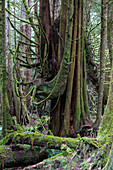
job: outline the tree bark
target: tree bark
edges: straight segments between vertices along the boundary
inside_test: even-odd
[[[107,44],[109,51],[110,63],[111,69],[112,67],[112,66],[113,62],[112,64],[113,58],[113,46],[112,48],[113,40],[113,13],[112,15],[113,7],[113,3],[112,1],[112,5],[108,3],[107,16]]]
[[[105,61],[105,57],[106,41],[106,34],[107,22],[107,18],[106,20],[107,15],[106,0],[102,0],[101,3],[101,37],[100,52],[100,76],[99,89],[98,100],[97,111],[97,115],[96,120],[94,124],[94,130],[97,130],[99,126],[101,120],[102,108],[103,93],[104,85],[104,73]]]
[[[26,24],[25,28],[25,32],[27,36],[31,39],[31,26],[27,24]],[[29,69],[27,69],[26,74],[26,81],[29,82],[30,82],[31,78],[31,70]],[[29,94],[26,98],[26,105],[29,111],[30,107],[30,96]],[[27,46],[26,45],[25,52],[28,53],[30,53],[29,47]],[[26,58],[30,64],[30,56],[27,54],[26,53]],[[28,94],[29,90],[29,85],[27,85],[26,88],[26,94]],[[31,0],[28,0],[28,7],[32,6],[31,5]],[[30,43],[27,39],[26,42],[27,43],[29,44]],[[27,17],[26,18],[27,20]]]
[[[80,0],[78,3],[78,37],[77,50],[76,65],[76,75],[77,73],[76,78],[76,85],[75,83],[76,93],[75,106],[73,107],[75,107],[74,122],[74,127],[77,131],[80,127],[80,123],[81,109],[81,103],[80,99],[81,95],[80,88],[81,90],[80,86],[81,78],[80,64],[81,52],[81,22],[82,6],[82,1]]]
[[[13,145],[9,146],[5,145],[0,146],[0,169],[9,168],[14,167],[16,168],[22,166],[20,167],[25,166],[27,166],[28,164],[31,165],[29,164],[34,164],[43,160],[44,159],[48,158],[47,156],[48,154],[46,150],[45,150],[42,152],[40,152],[41,150],[42,149],[37,146],[30,147],[32,146],[29,145],[24,145],[16,144],[18,145]]]
[[[74,13],[73,28],[73,33],[72,37],[73,35],[72,39],[73,41],[72,45],[71,58],[71,62],[72,62],[69,69],[68,82],[67,81],[66,97],[65,105],[64,114],[64,122],[62,126],[62,130],[61,135],[66,136],[69,134],[70,124],[70,116],[71,116],[70,114],[72,93],[73,85],[74,74],[75,64],[76,49],[76,45],[77,31],[77,9],[78,11],[77,6],[77,0],[74,5],[75,7]],[[73,7],[73,3],[71,7],[72,9]]]
[[[42,76],[45,80],[46,79],[49,73],[48,70],[49,72],[48,68],[48,64],[47,60],[48,62],[51,58],[50,54],[49,56],[50,44],[50,32],[51,24],[50,11],[50,7],[49,0],[41,0],[40,3],[40,18],[42,26],[42,28],[44,31],[43,33],[41,29],[41,33],[40,31],[41,35],[41,48],[40,52],[41,51],[42,67],[43,67],[42,72]]]
[[[7,92],[6,94],[7,88],[7,82],[6,67],[6,44],[5,29],[5,1],[0,1],[0,23],[1,21],[0,26],[0,47],[1,45],[0,51],[0,55],[1,59],[0,64],[2,69],[0,70],[2,70],[1,75],[2,75],[1,78],[2,76],[1,85],[1,90],[2,88],[1,92],[2,102],[1,101],[2,105],[2,135],[5,136],[7,127],[6,111],[7,109],[6,110],[7,104]]]
[[[63,126],[64,118],[65,112],[64,114],[65,100],[65,92],[67,83],[68,73],[68,65],[67,65],[69,61],[70,61],[71,46],[72,32],[72,19],[71,21],[69,17],[71,17],[72,13],[72,7],[73,1],[70,1],[70,4],[69,1],[66,0],[61,2],[61,6],[60,23],[60,37],[58,47],[58,63],[61,64],[60,68],[62,67],[60,74],[59,81],[60,81],[62,81],[62,83],[59,84],[59,82],[58,83],[58,85],[57,85],[59,89],[58,92],[55,87],[55,92],[57,92],[57,96],[55,96],[59,98],[57,99],[53,99],[51,102],[51,122],[51,130],[55,130],[54,131],[51,131],[56,135],[62,135]],[[55,124],[58,124],[57,125],[57,131],[54,129],[56,129],[56,128]],[[55,120],[57,121],[54,125],[54,122]],[[57,119],[56,119],[53,118],[57,117]],[[65,72],[64,74],[64,70],[65,68]],[[68,7],[69,4],[69,9]],[[56,106],[55,104],[56,102]],[[67,61],[67,64],[66,63]],[[61,84],[61,87],[60,85]]]

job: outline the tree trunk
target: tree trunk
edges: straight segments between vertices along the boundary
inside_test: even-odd
[[[68,11],[68,5],[69,1],[67,0],[62,0],[61,3],[60,19],[60,31],[59,29],[60,35],[59,41],[58,54],[58,63],[61,63],[63,56],[65,45],[65,36],[67,23]],[[70,3],[72,3],[71,1]]]
[[[76,78],[75,86],[76,90],[76,97],[75,104],[74,108],[75,107],[74,122],[74,129],[78,130],[80,127],[80,122],[81,110],[81,106],[80,102],[81,94],[80,90],[81,88],[80,89],[81,76],[80,65],[81,49],[82,49],[81,46],[81,19],[82,5],[82,1],[80,0],[78,3],[78,37],[79,39],[77,45],[77,50],[76,65],[76,75],[77,73]]]
[[[70,116],[71,116],[73,115],[70,115],[71,103],[72,94],[73,82],[74,76],[75,62],[76,50],[76,46],[77,30],[77,9],[78,11],[77,6],[77,0],[74,5],[75,6],[74,14],[73,27],[73,35],[72,39],[73,41],[72,45],[71,60],[72,64],[71,62],[68,78],[68,80],[66,92],[66,99],[65,103],[64,116],[64,122],[62,126],[62,130],[61,135],[66,135],[66,137],[69,133],[70,125]],[[73,5],[72,3],[71,9],[72,8],[74,7],[72,7]]]
[[[51,127],[54,127],[51,130],[55,129],[56,125],[58,130],[58,125],[59,127],[59,133],[54,131],[52,132],[55,134],[63,136],[69,136],[70,133],[74,133],[72,134],[75,135],[75,131],[79,130],[81,125],[84,124],[86,120],[90,118],[90,114],[89,111],[87,94],[86,81],[86,63],[84,47],[84,40],[83,19],[83,1],[77,2],[79,1],[72,1],[72,6],[70,5],[71,9],[74,9],[71,7],[73,6],[77,6],[76,7],[74,11],[73,30],[72,31],[72,26],[70,22],[69,23],[67,19],[67,27],[70,26],[70,36],[72,33],[72,38],[73,38],[71,46],[71,52],[70,52],[71,56],[71,60],[70,69],[68,77],[68,82],[66,86],[66,90],[62,97],[59,100],[59,104],[56,106],[54,101],[52,108],[57,107],[52,111],[51,115],[53,122],[51,122]],[[66,49],[66,44],[69,39],[67,40],[65,36],[65,44],[64,51],[68,49]],[[68,8],[68,14],[67,14],[69,17],[69,10]],[[56,103],[58,103],[58,101],[56,98]],[[59,115],[60,117],[60,123],[59,120]],[[71,4],[71,2],[68,3]],[[70,51],[69,49],[67,50]],[[71,120],[71,125],[70,123]]]
[[[9,22],[7,18],[10,17],[8,13],[6,11],[6,47],[8,48],[6,48],[7,66],[7,77],[8,75],[7,84],[7,92],[8,102],[7,107],[9,110],[9,114],[7,116],[7,124],[8,128],[12,126],[13,122],[12,124],[12,117],[10,116],[15,116],[16,114],[18,124],[19,122],[18,118],[19,108],[19,104],[18,99],[15,93],[14,86],[13,81],[12,83],[13,78],[12,71],[12,62],[11,55],[9,50],[11,47],[11,41],[10,30],[10,26]],[[10,2],[8,1],[7,0],[6,7],[9,11],[10,9]]]
[[[21,107],[20,116],[19,114],[20,118],[20,123],[21,125],[24,124],[25,116],[25,102],[23,98],[20,98]],[[24,77],[24,68],[21,66],[17,66],[19,67],[18,72],[19,72],[18,76],[18,80],[21,81],[22,81],[22,80]],[[21,4],[21,18],[24,19],[26,18],[25,13],[25,8],[23,2]],[[25,50],[25,46],[26,45],[22,44],[21,43],[20,48],[22,51],[20,54],[20,58],[24,58],[22,56],[26,55],[24,54]],[[25,34],[25,24],[24,26],[22,22],[20,22],[20,31]],[[23,96],[24,95],[23,86],[21,85],[19,85],[19,90],[20,96]],[[25,36],[24,38],[21,34],[20,36],[20,40],[25,42]]]
[[[42,76],[45,80],[47,78],[49,73],[48,70],[49,72],[48,67],[48,62],[51,58],[50,54],[49,56],[50,42],[50,30],[51,24],[50,13],[50,9],[49,0],[41,0],[40,3],[40,18],[42,26],[41,30],[40,34],[41,32],[41,56],[40,54],[42,61]]]
[[[25,28],[25,32],[27,36],[31,39],[31,26],[27,24],[26,24]],[[29,82],[30,82],[31,78],[31,70],[29,69],[27,69],[26,74],[26,81]],[[29,94],[26,98],[26,104],[28,111],[30,108],[30,96]],[[27,46],[26,45],[25,52],[28,53],[30,53],[29,47]],[[26,53],[26,58],[30,64],[30,56],[27,54]],[[26,88],[26,94],[28,94],[29,90],[29,85],[27,85]],[[28,7],[32,6],[31,5],[31,0],[28,0]],[[27,43],[29,44],[30,43],[27,39],[26,42]],[[28,18],[27,16],[26,19]]]
[[[72,21],[69,21],[69,17],[71,17],[72,7],[72,2],[71,0],[69,6],[69,10],[67,5],[69,2],[66,0],[61,2],[61,7],[60,24],[60,34],[61,38],[59,39],[58,54],[58,62],[60,65],[62,61],[63,62],[65,54],[66,54],[67,57],[67,63],[69,60],[67,54],[67,50],[70,56],[71,43],[70,45],[69,41],[71,41],[71,36],[70,36],[72,33]],[[65,112],[64,114],[65,100],[65,89],[62,97],[58,96],[58,99],[53,99],[51,102],[51,110],[52,110],[50,114],[51,119],[50,121],[51,123],[50,128],[54,134],[55,135],[62,135],[63,126],[64,118]],[[71,28],[67,28],[70,26],[66,23],[71,24],[70,27]],[[59,90],[59,94],[60,96],[60,91],[61,87]],[[65,80],[65,75],[64,78]],[[65,82],[63,79],[62,80]],[[56,129],[57,126],[57,131]],[[66,44],[67,42],[67,46]],[[64,84],[63,82],[62,84]],[[62,74],[61,75],[62,77]],[[56,118],[58,119],[55,119]]]
[[[108,3],[107,16],[107,43],[109,51],[110,63],[111,69],[112,67],[113,53],[113,46],[112,48],[113,40],[113,13],[112,15],[113,7],[113,3],[112,1],[112,5]]]
[[[97,130],[99,126],[101,120],[102,108],[103,93],[104,85],[104,73],[105,61],[105,57],[106,41],[106,35],[107,21],[106,16],[107,18],[107,12],[106,8],[107,10],[106,5],[107,7],[106,2],[106,0],[102,0],[101,3],[101,37],[100,52],[100,77],[99,88],[98,101],[97,110],[97,114],[96,121],[94,125],[94,130]]]
[[[6,94],[7,88],[7,82],[6,67],[6,45],[5,30],[5,1],[0,1],[0,23],[1,21],[0,26],[0,32],[1,30],[0,34],[1,38],[0,36],[0,55],[1,59],[0,64],[2,68],[1,77],[2,77],[1,84],[2,82],[1,87],[2,90],[1,91],[2,103],[1,101],[2,105],[2,135],[5,136],[6,132],[5,130],[7,129],[6,111],[7,103],[7,92]]]

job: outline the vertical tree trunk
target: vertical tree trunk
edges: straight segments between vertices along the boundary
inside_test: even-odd
[[[81,86],[81,89],[83,89],[82,95],[83,94],[84,111],[83,109],[84,113],[82,113],[83,124],[85,124],[86,120],[89,119],[90,119],[90,114],[88,102],[87,89],[87,81],[86,83],[87,78],[86,65],[86,60],[85,45],[85,30],[84,26],[85,28],[84,19],[84,12],[83,14],[85,2],[83,0],[82,3],[82,36],[81,34],[82,38],[82,54],[83,60],[82,64],[83,70],[82,74],[83,78],[82,85],[83,83],[83,88]],[[90,16],[90,13],[89,14]]]
[[[48,62],[47,60],[51,59],[51,55],[50,57],[49,52],[50,42],[49,44],[50,36],[50,32],[51,22],[50,13],[50,9],[49,0],[41,0],[40,3],[40,15],[41,23],[43,28],[42,29],[46,32],[44,33],[43,34],[41,29],[41,56],[43,63],[42,61],[43,72],[43,76],[46,80],[48,73]]]
[[[107,10],[106,5],[107,7],[106,2],[107,2],[106,0],[102,0],[101,3],[101,37],[100,52],[100,77],[99,88],[98,101],[97,110],[97,114],[96,121],[94,125],[94,130],[96,130],[97,129],[99,125],[101,120],[102,108],[103,93],[104,85],[104,73],[105,61],[105,57],[106,41],[106,35],[107,21],[106,16],[107,18]]]
[[[78,4],[78,19],[79,17],[78,24],[78,38],[77,51],[76,68],[77,69],[76,72],[77,76],[76,74],[76,86],[75,84],[76,88],[76,93],[75,108],[74,123],[74,127],[77,131],[80,127],[80,121],[81,111],[80,96],[81,96],[80,89],[80,77],[81,79],[80,74],[80,65],[81,49],[81,17],[82,5],[82,1],[80,0]]]
[[[25,32],[28,37],[31,38],[31,26],[27,24],[25,29],[26,31]],[[27,69],[26,77],[26,81],[29,82],[30,82],[31,78],[31,74],[30,69]],[[29,111],[30,105],[30,97],[29,94],[26,98],[26,105]],[[25,53],[30,53],[28,46],[27,46],[25,51],[27,52]],[[31,5],[31,0],[28,0],[28,7],[32,6]],[[30,58],[29,60],[30,56],[27,54],[26,55],[26,57],[29,62],[30,62]],[[26,90],[27,95],[29,91],[29,90],[29,85],[25,87],[28,88]],[[27,44],[28,43],[30,42],[26,40]],[[27,18],[27,17],[26,16],[26,18]]]
[[[38,10],[40,9],[38,9],[36,0],[34,0],[34,3],[36,3],[34,7],[34,11],[35,15],[38,15]],[[35,53],[38,54],[39,54],[39,49],[37,45],[35,48]],[[35,35],[35,41],[38,42],[39,41],[37,35],[36,37],[36,32]],[[36,61],[37,64],[38,60],[38,58]],[[40,29],[38,27],[37,25],[37,29]],[[35,19],[37,19],[36,17]],[[37,23],[38,23],[38,22],[37,21]],[[39,34],[40,34],[40,33],[39,32]]]
[[[16,30],[14,30],[14,36],[15,48],[16,50]],[[16,15],[15,7],[16,3],[15,0],[14,1],[14,15]],[[14,16],[14,26],[16,29],[16,18]]]
[[[12,78],[12,66],[11,55],[9,50],[10,46],[10,26],[7,18],[9,17],[8,13],[6,11],[6,48],[7,46],[6,51],[6,55],[7,61],[6,59],[7,69],[7,77],[8,75],[7,84],[7,94],[8,100],[7,107],[9,111],[9,113],[7,113],[7,128],[11,126],[12,124],[12,119],[11,115],[12,117],[16,111],[14,105],[14,90],[13,86],[14,88],[12,81],[11,82]],[[6,8],[10,10],[9,7],[10,9],[10,2],[8,1],[6,1]]]
[[[58,99],[54,99],[51,103],[51,107],[52,111],[50,117],[51,117],[50,124],[51,124],[50,127],[52,131],[54,134],[55,135],[60,135],[60,132],[62,135],[62,131],[61,129],[63,128],[64,116],[65,99],[65,94]],[[67,21],[69,16],[67,15],[68,13],[68,4],[69,4],[68,0],[64,0],[64,1],[62,0],[61,2],[61,6],[60,23],[60,28],[59,33],[60,31],[60,37],[58,45],[58,63],[60,64],[62,60],[64,54],[65,42],[65,38],[67,25]],[[57,119],[54,118],[58,117],[57,118]],[[70,4],[72,3],[71,1]],[[57,126],[57,130],[56,128]]]
[[[24,99],[22,98],[20,98],[21,105],[20,120],[20,121],[21,126],[24,122],[25,114]],[[21,18],[23,19],[27,18],[25,16],[25,8],[23,2],[21,4]],[[18,79],[19,77],[19,81],[21,81],[22,80],[24,76],[24,72],[23,67],[19,67],[19,74],[20,72]],[[24,33],[25,35],[25,27],[22,23],[21,21],[20,24],[20,31]],[[23,92],[22,85],[19,85],[19,90],[20,96],[23,96],[24,93]],[[20,48],[24,53],[25,51],[25,46],[26,45],[22,44],[21,43]],[[25,38],[21,35],[20,34],[20,39],[21,41],[25,41]],[[22,53],[21,52],[20,56],[22,59],[22,55],[25,55]]]
[[[60,19],[60,31],[59,29],[60,35],[59,41],[58,56],[58,63],[61,63],[63,56],[65,44],[65,36],[67,23],[67,19],[66,19],[68,16],[67,17],[68,7],[67,3],[68,5],[68,0],[62,0],[61,3]]]
[[[6,67],[6,45],[5,30],[5,1],[0,1],[0,23],[1,21],[0,26],[0,55],[1,59],[0,60],[0,64],[2,68],[2,74],[1,72],[2,77],[1,80],[2,78],[1,83],[2,83],[1,88],[2,86],[2,92],[1,90],[2,94],[2,135],[5,136],[7,127],[6,113],[7,111],[6,112],[7,100],[7,92],[6,94],[7,88],[7,82]]]
[[[112,68],[113,54],[113,46],[112,48],[113,42],[113,11],[112,13],[113,9],[113,3],[112,1],[112,5],[108,3],[107,16],[107,43],[109,51],[110,63],[111,68]]]
[[[70,124],[70,116],[71,116],[73,115],[70,115],[71,109],[71,102],[72,96],[73,82],[74,76],[75,62],[76,50],[76,46],[77,30],[77,13],[78,9],[77,5],[77,1],[75,1],[74,4],[75,8],[74,9],[74,13],[73,28],[72,43],[73,41],[72,45],[71,58],[71,62],[73,63],[71,63],[69,72],[68,81],[66,93],[66,99],[65,103],[64,116],[64,125],[63,123],[62,127],[63,125],[61,135],[63,136],[67,136],[69,134]],[[71,7],[72,9],[73,7],[73,3]]]
[[[54,24],[55,14],[55,8],[56,0],[53,0],[52,9],[52,26]]]
[[[72,9],[73,10],[72,6],[74,6],[73,29],[71,29],[72,27],[70,23],[67,24],[66,27],[70,26],[70,37],[72,32],[71,52],[71,58],[70,71],[69,71],[67,87],[64,95],[60,97],[58,104],[51,114],[52,121],[51,122],[52,129],[54,134],[64,136],[75,135],[75,131],[79,131],[81,124],[85,124],[86,120],[90,118],[90,114],[89,111],[87,94],[86,79],[86,63],[84,47],[84,40],[83,19],[83,1],[73,0],[75,1],[69,1],[69,7],[72,2],[71,10]],[[65,51],[66,44],[68,40],[66,39],[64,43],[65,43],[64,50]],[[55,104],[56,103],[52,101],[52,109]],[[57,126],[57,133],[55,130],[56,124]],[[59,115],[60,117],[60,123],[59,120]],[[67,31],[64,33],[67,34]],[[68,11],[69,13],[69,9],[68,7]],[[67,14],[68,16],[69,18],[69,14]],[[56,98],[56,102],[57,104],[57,100]],[[58,130],[59,128],[59,132],[58,134]]]

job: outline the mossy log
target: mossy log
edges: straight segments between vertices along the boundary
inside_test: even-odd
[[[63,162],[65,159],[64,157],[71,153],[75,150],[75,152],[80,150],[82,156],[81,148],[88,146],[88,148],[92,148],[98,150],[98,142],[93,139],[85,137],[81,138],[78,134],[78,137],[74,139],[75,138],[66,138],[58,137],[50,135],[46,135],[36,132],[28,133],[24,132],[20,132],[16,131],[18,132],[11,133],[1,140],[0,143],[1,147],[0,148],[0,155],[1,161],[0,163],[6,167],[17,166],[22,165],[20,166],[24,165],[24,166],[37,163],[47,158],[48,154],[47,150],[52,148],[57,149],[63,151],[59,154],[55,156],[60,156],[60,159],[61,157]],[[50,160],[46,159],[44,165],[47,161],[49,163]],[[41,147],[45,148],[40,150],[40,147]],[[56,164],[54,161],[53,162],[53,164]]]
[[[50,149],[54,148],[55,149],[61,149],[62,144],[64,144],[71,148],[75,148],[77,147],[79,143],[84,141],[89,144],[94,146],[94,147],[98,148],[98,144],[94,139],[88,138],[84,138],[86,137],[81,138],[80,136],[77,138],[66,138],[54,136],[41,134],[42,133],[35,132],[29,133],[23,132],[21,133],[16,132],[12,133],[8,135],[4,138],[2,139],[4,140],[0,141],[0,144],[8,145],[13,144],[27,144],[33,146],[38,146],[45,147],[45,146]]]
[[[10,145],[12,146],[2,145],[0,147],[0,169],[2,169],[10,167],[27,166],[28,164],[31,165],[29,164],[34,164],[43,160],[44,159],[46,159],[48,154],[47,153],[45,149],[43,152],[40,152],[41,149],[37,146],[32,147],[29,145],[22,145],[16,144],[18,145]]]

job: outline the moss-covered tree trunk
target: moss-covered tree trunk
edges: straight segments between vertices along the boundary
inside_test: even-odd
[[[75,134],[75,131],[78,131],[80,127],[89,117],[88,103],[87,99],[86,78],[86,63],[84,51],[84,43],[83,20],[83,1],[73,0],[68,0],[62,1],[61,5],[60,20],[60,25],[59,32],[57,32],[57,38],[59,38],[59,45],[57,42],[55,49],[59,49],[55,51],[51,47],[51,41],[52,27],[50,32],[51,23],[50,18],[49,1],[45,1],[41,0],[40,3],[40,18],[37,16],[39,24],[41,37],[33,24],[32,16],[30,14],[30,9],[28,8],[27,1],[23,0],[24,5],[26,9],[27,14],[33,28],[34,32],[36,32],[37,37],[41,38],[40,55],[39,53],[41,59],[39,65],[41,65],[41,76],[42,80],[37,87],[36,92],[37,102],[34,102],[34,104],[39,104],[43,102],[48,99],[52,100],[51,103],[50,119],[51,130],[55,135],[68,136],[70,132],[70,117],[71,119],[71,124],[73,128],[73,134]],[[57,60],[56,63],[60,65],[59,71],[57,70],[55,74],[58,74],[50,81],[48,81],[48,66],[51,59]],[[54,54],[58,54],[59,54],[55,58]],[[41,102],[40,99],[42,96],[43,100]],[[71,55],[71,60],[69,59]],[[54,60],[53,63],[54,65]],[[70,66],[70,71],[69,69]],[[69,72],[69,77],[68,75]],[[67,82],[68,79],[68,84]]]
[[[20,98],[20,104],[21,106],[20,113],[18,114],[20,121],[21,126],[23,123],[24,125],[25,116],[26,112],[25,114],[25,100],[22,98]],[[18,80],[21,81],[22,81],[22,80],[24,77],[24,68],[21,66],[19,66],[20,61],[18,64],[18,74],[19,72],[18,76]],[[23,2],[21,2],[21,18],[24,19],[26,18],[25,9]],[[24,55],[25,57],[24,51],[25,53],[25,44],[21,44],[20,47],[21,51],[22,49],[22,54],[21,52],[19,57],[20,57],[22,60]],[[25,34],[25,25],[23,25],[23,24],[20,20],[20,31]],[[23,86],[21,85],[19,85],[19,90],[20,96],[23,96],[24,94]],[[19,41],[24,41],[24,42],[26,41],[25,37],[24,37],[20,35],[19,39],[21,40]]]
[[[77,27],[78,25],[77,44],[77,51],[75,63],[75,67],[74,84],[74,93],[75,91],[74,99],[72,103],[73,103],[74,109],[73,114],[74,112],[74,121],[73,123],[75,131],[78,131],[81,125],[85,124],[86,122],[90,117],[89,109],[88,104],[87,92],[86,81],[86,62],[85,53],[84,40],[85,36],[84,34],[83,17],[83,1],[81,0],[82,1],[78,1],[78,23]]]
[[[67,35],[71,32],[69,28],[67,28],[67,23],[69,20],[69,15],[68,17],[69,12],[68,5],[69,5],[69,8],[73,6],[70,5],[71,4],[72,4],[72,1],[70,1],[70,4],[69,3],[69,1],[67,0],[62,0],[61,3],[60,19],[60,23],[59,30],[60,34],[58,46],[58,54],[57,61],[58,59],[58,64],[61,64],[63,57],[63,55],[65,55],[66,50],[69,52],[69,56],[70,54],[70,50],[67,46],[66,44],[65,46],[66,41],[71,41],[70,36],[68,38]],[[65,94],[64,92],[63,96],[59,96],[57,99],[53,99],[51,102],[51,119],[50,127],[52,131],[54,134],[55,135],[60,135],[63,124],[64,119],[64,115],[65,99]],[[68,45],[69,42],[67,42]],[[67,49],[65,49],[66,47]],[[71,28],[71,25],[70,26]]]
[[[113,24],[113,15],[111,11],[113,11],[113,2],[110,4],[108,4],[107,22],[107,27],[108,31],[107,32],[107,43],[109,51],[110,62],[111,70],[109,77],[110,77],[109,86],[109,90],[107,104],[105,108],[104,113],[97,136],[97,138],[103,146],[104,148],[106,147],[107,153],[106,157],[105,155],[106,160],[106,164],[104,168],[102,169],[107,170],[105,169],[111,170],[113,167],[113,57],[113,30],[112,32]],[[105,146],[109,146],[107,147]]]
[[[74,6],[77,8],[74,8],[74,13],[73,28],[73,32],[72,37],[73,35],[72,43],[71,60],[72,64],[70,65],[70,69],[68,78],[68,82],[66,94],[66,98],[64,114],[64,124],[62,129],[62,135],[69,135],[69,133],[72,133],[74,136],[76,131],[79,131],[81,125],[84,124],[85,124],[86,120],[90,118],[87,95],[86,78],[86,63],[84,47],[84,39],[83,20],[83,1],[74,1]]]
[[[6,117],[7,113],[5,112],[7,112],[6,108],[7,104],[7,92],[6,94],[7,88],[7,83],[6,79],[7,81],[6,68],[6,51],[5,51],[6,49],[5,38],[6,40],[5,35],[5,1],[0,1],[0,23],[1,21],[0,26],[0,48],[1,46],[0,51],[0,56],[1,60],[0,64],[2,69],[1,76],[1,87],[2,91],[1,89],[2,103],[2,135],[5,136],[6,132],[5,130],[7,129],[7,122]]]
[[[31,38],[31,26],[27,24],[26,23],[25,31],[26,35],[30,38]],[[26,81],[29,82],[30,82],[31,78],[31,70],[29,69],[27,69],[26,74]],[[30,108],[30,96],[28,95],[26,99],[26,104],[28,111]],[[26,53],[30,53],[29,47],[26,46],[25,51]],[[29,62],[30,62],[30,55],[26,54],[26,57]],[[27,85],[26,90],[27,95],[29,91],[29,85]],[[31,5],[31,0],[28,0],[28,7],[32,6]],[[27,39],[26,42],[26,43],[30,43]],[[27,15],[26,18],[27,20]]]
[[[102,103],[103,97],[104,81],[104,77],[105,57],[106,41],[106,37],[107,31],[106,33],[107,23],[107,18],[106,20],[107,14],[107,7],[106,2],[107,2],[106,0],[102,0],[101,3],[101,36],[100,51],[100,76],[99,89],[98,98],[97,113],[96,121],[94,125],[94,129],[97,129],[99,126],[101,120],[102,110]]]
[[[80,0],[77,5],[78,5],[78,24],[77,22],[78,26],[78,32],[77,39],[78,37],[77,48],[76,64],[75,72],[76,70],[75,85],[76,92],[75,96],[76,94],[75,99],[75,103],[74,108],[75,106],[74,110],[75,108],[74,115],[74,129],[78,130],[80,126],[80,122],[81,110],[81,100],[80,102],[81,96],[81,87],[80,89],[81,83],[81,62],[80,64],[81,60],[81,55],[82,57],[81,48],[82,50],[81,45],[82,40],[81,33],[81,26],[82,22],[81,24],[82,7],[82,1]]]
[[[113,9],[113,1],[110,5],[108,2],[107,16],[107,43],[109,51],[110,62],[110,66],[112,67],[113,55],[113,11],[112,13]]]
[[[107,105],[105,109],[101,124],[98,132],[97,138],[100,142],[102,144],[103,148],[106,148],[106,152],[107,154],[105,157],[106,164],[104,168],[104,170],[109,169],[107,170],[111,170],[113,166],[113,160],[112,162],[113,158],[113,82],[112,84],[113,78],[113,71],[111,71],[111,79],[110,84],[109,95]]]
[[[71,62],[68,76],[68,80],[66,90],[64,95],[60,97],[60,104],[58,104],[52,112],[51,116],[53,121],[52,123],[51,121],[51,129],[55,135],[68,136],[72,132],[74,136],[75,135],[75,131],[79,130],[81,125],[84,124],[87,119],[89,119],[90,115],[88,105],[87,93],[86,80],[86,63],[84,47],[84,40],[83,19],[83,1],[69,1],[70,6],[73,12],[72,11],[74,17],[72,18],[73,20],[73,24],[69,23],[67,19],[67,28],[70,27],[70,36],[72,33],[72,40],[71,44],[70,49],[67,50],[69,51],[71,58]],[[70,40],[65,38],[65,42],[64,53],[65,54],[66,47],[66,43]],[[59,99],[56,99],[56,104],[58,100]],[[68,18],[69,16],[69,10],[68,12]],[[62,19],[66,19],[65,17]],[[60,47],[61,49],[61,45],[60,43]],[[54,106],[51,107],[54,108]],[[67,35],[67,30],[66,33]],[[55,106],[55,101],[54,104]]]
[[[65,102],[64,115],[64,122],[63,122],[61,135],[68,135],[69,133],[70,125],[73,125],[71,124],[70,123],[70,116],[71,116],[70,112],[71,108],[70,109],[71,105],[72,92],[73,86],[74,72],[75,66],[75,62],[76,50],[76,46],[77,30],[77,16],[78,18],[77,13],[78,10],[77,5],[77,1],[73,4],[73,0],[72,3],[72,7],[70,8],[73,8],[73,5],[75,6],[74,15],[73,23],[72,28],[71,32],[72,31],[73,31],[72,38],[73,41],[72,42],[71,60],[72,63],[71,63],[69,71],[68,80],[66,92],[66,98]]]

